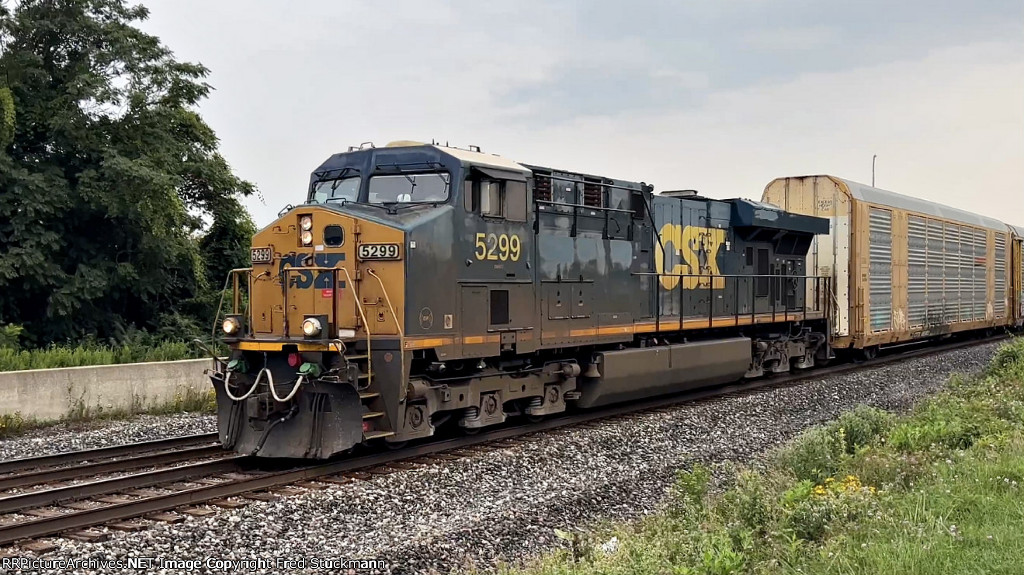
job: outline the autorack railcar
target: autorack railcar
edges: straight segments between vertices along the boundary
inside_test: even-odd
[[[853,351],[864,357],[874,357],[882,347],[942,337],[957,333],[1019,326],[1024,312],[1024,272],[1021,265],[1021,230],[993,218],[831,176],[821,175],[778,178],[767,185],[761,200],[791,212],[829,218],[830,233],[815,236],[808,257],[809,273],[830,277],[836,300],[836,314],[831,326],[830,338],[833,349]]]
[[[712,200],[687,191],[656,195],[648,184],[517,163],[478,151],[401,141],[383,148],[367,147],[332,156],[312,173],[306,203],[286,210],[253,238],[251,268],[232,271],[234,294],[222,327],[232,351],[229,360],[210,375],[217,391],[220,437],[226,448],[267,457],[326,458],[365,442],[382,440],[393,445],[430,436],[443,424],[471,431],[517,417],[537,418],[572,408],[582,409],[811,365],[831,356],[827,340],[832,309],[830,278],[806,274],[806,255],[815,235],[829,233],[829,220],[746,200]]]

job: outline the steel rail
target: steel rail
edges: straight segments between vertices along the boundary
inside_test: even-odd
[[[5,490],[49,483],[70,479],[76,479],[113,472],[134,470],[139,468],[156,466],[225,454],[224,448],[218,444],[187,448],[170,451],[165,451],[105,461],[47,469],[29,471],[13,475],[0,477],[0,490]]]
[[[51,489],[32,491],[0,498],[0,515],[28,509],[50,506],[63,502],[101,495],[115,494],[122,491],[181,481],[216,474],[243,470],[242,464],[253,459],[248,456],[231,455],[217,460],[202,462],[90,482],[75,484]]]
[[[129,456],[148,451],[159,451],[212,443],[219,440],[218,432],[175,437],[132,444],[126,444],[102,448],[61,453],[36,457],[17,459],[0,462],[0,474],[16,473],[29,470],[47,467],[53,467],[97,459]]]
[[[534,423],[527,423],[483,432],[478,435],[460,437],[413,446],[396,451],[373,453],[348,459],[323,463],[210,485],[204,485],[167,494],[150,496],[138,500],[0,526],[0,545],[6,545],[22,539],[32,539],[119,520],[129,519],[176,508],[286,485],[299,481],[383,466],[391,463],[484,444],[599,420],[673,406],[682,403],[741,393],[747,393],[764,388],[777,388],[805,381],[922,357],[1006,339],[1006,335],[982,340],[972,340],[908,351],[857,363],[841,364],[782,376],[770,377],[713,388],[700,389],[592,411],[572,413]],[[228,460],[238,465],[253,460],[244,456]]]

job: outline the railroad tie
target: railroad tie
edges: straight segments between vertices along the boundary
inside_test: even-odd
[[[128,532],[135,532],[147,529],[147,525],[138,521],[120,521],[118,522],[114,522],[107,524],[111,529]]]
[[[175,513],[163,512],[165,513],[157,513],[146,516],[147,519],[158,521],[170,524],[175,524],[183,522],[186,518]]]
[[[66,538],[78,541],[93,543],[103,542],[110,538],[110,532],[103,532],[91,529],[86,529],[64,535]]]

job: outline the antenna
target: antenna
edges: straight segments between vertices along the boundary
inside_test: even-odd
[[[875,161],[877,157],[877,154],[874,154],[872,158],[872,187],[875,187]]]

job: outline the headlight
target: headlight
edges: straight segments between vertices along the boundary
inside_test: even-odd
[[[315,318],[306,318],[302,324],[302,330],[304,335],[308,337],[316,336],[320,334],[322,329],[321,322]]]
[[[311,245],[313,240],[313,236],[311,231],[302,231],[300,238],[304,246]]]
[[[312,229],[312,217],[308,215],[300,217],[300,229],[307,231]]]
[[[237,333],[240,329],[240,323],[237,319],[233,317],[229,317],[223,321],[222,328],[225,334],[229,335],[233,335]]]

